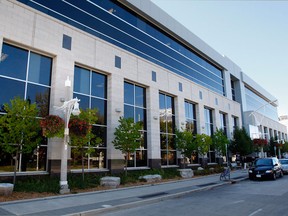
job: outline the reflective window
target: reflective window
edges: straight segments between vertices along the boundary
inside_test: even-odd
[[[220,127],[223,131],[226,136],[229,134],[227,134],[227,130],[226,117],[227,115],[223,113],[220,113]]]
[[[2,47],[1,59],[0,66],[0,75],[6,76],[23,80],[26,80],[27,69],[28,57],[28,51],[14,46],[10,45],[4,43]],[[3,59],[2,55],[3,56],[5,57]]]
[[[0,114],[5,113],[4,104],[8,103],[17,96],[32,103],[36,103],[39,110],[39,117],[44,117],[49,114],[50,89],[52,61],[50,57],[45,56],[11,45],[7,43],[3,43],[0,64],[0,84],[1,88],[0,95]],[[39,130],[39,135],[41,138],[39,145],[30,153],[20,153],[17,169],[17,172],[30,171],[46,171],[47,157],[47,139],[43,138]],[[14,161],[11,156],[0,149],[0,172],[7,171],[12,172],[14,167]]]
[[[29,81],[45,85],[50,85],[51,70],[52,64],[51,59],[47,57],[36,54],[31,52],[30,55],[30,61],[29,66],[28,79]]]
[[[195,52],[180,43],[155,26],[129,10],[119,3],[112,0],[100,1],[96,0],[86,1],[59,1],[55,2],[38,0],[33,1],[17,0],[28,5],[85,31],[124,49],[146,59],[178,74],[212,90],[222,95],[225,95],[224,89],[223,72],[217,67],[205,59],[201,57]],[[115,67],[121,68],[121,57],[115,56]]]
[[[278,116],[277,107],[276,107],[271,104],[273,102],[271,101],[267,101],[262,98],[252,91],[246,87],[245,90],[245,94],[247,107],[245,111],[253,111],[257,110],[257,112],[263,115],[276,121],[278,121]]]
[[[196,105],[187,101],[185,101],[185,110],[186,126],[186,130],[191,132],[191,133],[195,134],[197,133],[197,129],[196,112]]]
[[[74,66],[74,91],[73,97],[80,99],[79,105],[80,109],[84,110],[88,108],[92,109],[97,108],[97,120],[92,129],[93,133],[97,137],[101,138],[101,143],[97,144],[97,146],[93,146],[94,152],[90,154],[85,154],[85,169],[95,169],[106,168],[106,164],[107,142],[107,76],[91,70],[77,66]],[[71,153],[72,157],[71,169],[81,169],[81,156],[77,150],[72,147]]]
[[[204,108],[205,125],[205,131],[207,136],[208,134],[210,137],[213,133],[213,125],[212,110],[207,108]]]
[[[170,96],[160,92],[159,97],[159,104],[160,126],[160,134],[161,156],[161,164],[164,165],[175,165],[177,162],[176,157],[175,136],[175,121],[174,102],[174,98]]]
[[[141,147],[134,152],[133,154],[129,155],[128,162],[128,166],[131,167],[147,166],[147,138],[146,115],[146,89],[140,86],[136,85],[132,83],[124,82],[124,117],[126,118],[130,118],[134,119],[135,122],[139,122],[142,126],[142,130],[140,132],[142,136],[141,137]]]

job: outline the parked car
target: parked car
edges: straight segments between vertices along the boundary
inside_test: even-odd
[[[280,162],[276,157],[271,157],[273,158],[259,158],[254,161],[251,168],[250,167],[248,172],[250,181],[251,180],[258,179],[262,179],[266,178],[276,180],[277,177],[281,177],[283,176],[283,172],[281,163]]]
[[[280,162],[282,166],[282,170],[284,174],[288,174],[288,159],[279,159]]]

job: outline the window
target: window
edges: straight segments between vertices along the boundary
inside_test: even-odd
[[[186,130],[191,132],[191,133],[195,134],[197,133],[197,129],[196,112],[196,105],[187,101],[185,101],[185,110],[186,126]]]
[[[52,58],[36,53],[32,51],[20,48],[7,43],[3,43],[1,56],[5,56],[0,63],[0,84],[1,88],[0,95],[0,115],[5,113],[4,108],[4,103],[10,103],[10,100],[18,96],[33,103],[37,104],[39,111],[39,117],[46,117],[49,113],[50,90],[51,86],[51,78]],[[40,145],[30,153],[25,154],[21,153],[19,158],[17,171],[46,171],[47,157],[47,139],[42,138]],[[0,150],[0,172],[5,171],[12,172],[14,166],[11,162],[12,160],[11,156]],[[39,130],[39,137],[41,134]]]
[[[91,154],[88,154],[85,160],[85,165],[86,169],[101,168],[106,168],[107,137],[106,139],[107,129],[107,76],[92,70],[76,66],[75,65],[74,70],[74,96],[72,97],[77,97],[80,101],[79,105],[81,109],[85,109],[90,108],[92,109],[97,108],[97,120],[96,124],[94,124],[92,129],[94,134],[103,141],[97,145],[93,147],[95,151]],[[81,155],[72,147],[71,151],[72,155],[71,169],[81,169]]]
[[[69,36],[64,34],[63,36],[62,47],[66,49],[71,50],[71,48],[72,38]]]
[[[152,71],[152,81],[156,82],[157,80],[157,75],[155,71]]]
[[[213,133],[213,125],[212,110],[207,108],[204,108],[205,124],[205,131],[207,135],[211,136]]]
[[[174,102],[174,98],[165,94],[161,93],[159,95],[159,101],[160,127],[161,157],[161,164],[164,165],[175,165],[176,163],[176,157],[175,136],[175,121]]]
[[[183,87],[181,82],[178,83],[178,88],[181,93],[183,91]]]
[[[202,91],[199,91],[199,99],[202,100],[203,98]]]
[[[117,56],[115,56],[115,67],[119,68],[120,70],[121,68],[121,57]]]
[[[185,110],[186,126],[186,130],[189,131],[194,134],[197,134],[197,129],[196,112],[196,105],[190,102],[186,101],[185,102]],[[186,159],[190,162],[188,163],[198,163],[198,152],[196,151],[193,153],[192,153],[191,157]]]
[[[140,148],[135,151],[135,153],[129,155],[128,163],[128,167],[136,167],[147,166],[147,143],[146,110],[146,92],[145,88],[142,87],[131,83],[125,82],[124,83],[124,117],[127,118],[133,118],[135,123],[136,122],[140,122],[142,126],[142,130],[140,132],[142,135],[141,144]]]
[[[223,113],[220,113],[220,127],[223,131],[226,136],[227,136],[227,130],[226,117],[227,115]]]

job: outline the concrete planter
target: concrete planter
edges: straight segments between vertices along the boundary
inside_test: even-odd
[[[14,185],[10,183],[0,183],[0,195],[8,196],[12,194],[14,187]]]
[[[180,171],[180,176],[183,178],[192,178],[194,175],[194,173],[192,169],[178,169],[179,173]]]
[[[100,180],[100,185],[105,187],[112,188],[117,188],[120,184],[120,177],[102,177]]]
[[[149,175],[141,176],[140,175],[139,180],[145,180],[143,181],[151,183],[156,182],[160,182],[162,180],[162,176],[158,174],[153,174],[155,175]]]

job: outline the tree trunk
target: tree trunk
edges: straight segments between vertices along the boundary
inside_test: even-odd
[[[14,164],[15,162],[14,167],[13,183],[14,187],[15,187],[16,181],[16,173],[18,162],[17,164],[18,154],[18,150],[17,148],[16,154],[14,158]]]

